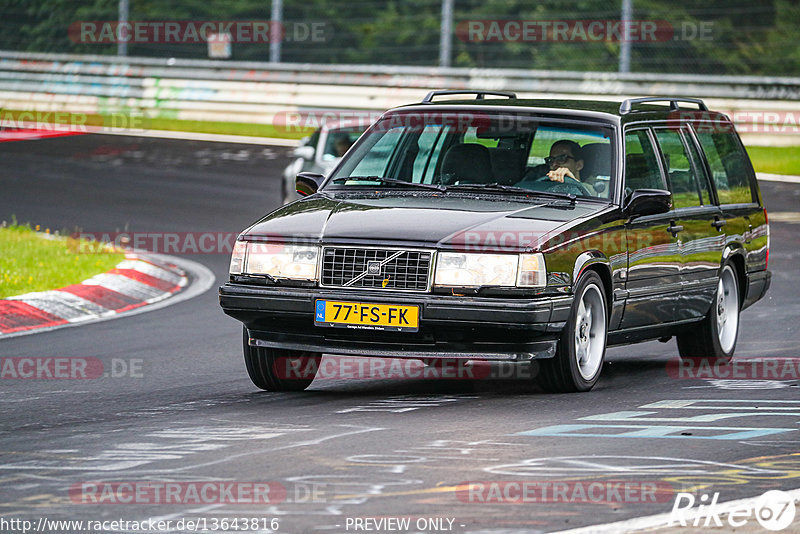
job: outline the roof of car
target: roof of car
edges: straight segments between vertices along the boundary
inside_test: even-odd
[[[400,109],[410,106],[473,106],[526,108],[561,110],[575,112],[601,113],[617,118],[620,122],[625,123],[647,120],[663,120],[676,118],[676,109],[670,106],[670,99],[666,97],[662,103],[655,104],[634,102],[634,106],[629,106],[630,111],[624,112],[622,108],[626,101],[554,99],[483,98],[476,99],[465,99],[437,100],[433,102],[415,103],[395,109]],[[685,120],[692,117],[728,120],[722,113],[710,110],[700,109],[692,104],[685,104],[677,110],[681,114],[680,118]]]

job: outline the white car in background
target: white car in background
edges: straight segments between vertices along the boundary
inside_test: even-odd
[[[327,176],[337,165],[344,154],[362,134],[366,129],[368,125],[343,121],[329,121],[324,124],[310,136],[302,139],[300,146],[293,151],[292,155],[295,159],[283,171],[282,196],[283,204],[287,204],[300,198],[296,190],[296,175],[301,172],[312,172]]]

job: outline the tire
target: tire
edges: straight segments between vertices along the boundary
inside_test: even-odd
[[[260,389],[270,391],[303,391],[312,383],[318,369],[322,357],[320,353],[285,350],[263,347],[249,346],[249,334],[245,326],[243,328],[243,350],[245,363],[248,374],[253,384]]]
[[[540,367],[540,384],[546,391],[563,393],[589,391],[594,387],[600,375],[605,354],[608,322],[608,308],[603,283],[599,275],[593,271],[588,271],[577,283],[569,318],[558,343],[556,354],[553,358],[538,360]]]
[[[739,327],[740,302],[738,282],[734,269],[730,264],[726,264],[721,271],[716,292],[708,315],[701,321],[697,327],[676,336],[680,356],[684,359],[710,359],[712,363],[725,363],[730,361],[734,354]]]

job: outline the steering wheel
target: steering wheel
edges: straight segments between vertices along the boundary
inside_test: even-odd
[[[575,194],[575,190],[578,191],[577,195],[586,196],[592,196],[592,195],[583,183],[569,176],[564,175],[564,182],[551,181],[546,173],[545,175],[535,179],[534,182],[547,182],[548,187],[545,189],[550,191],[571,194]]]

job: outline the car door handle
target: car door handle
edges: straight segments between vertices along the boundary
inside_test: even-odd
[[[674,235],[684,230],[684,227],[681,225],[677,225],[671,224],[668,228],[667,226],[667,231]]]
[[[715,219],[711,224],[711,225],[719,230],[727,224],[727,221],[723,219]]]

